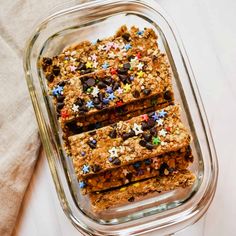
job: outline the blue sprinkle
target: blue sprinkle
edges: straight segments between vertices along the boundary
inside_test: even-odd
[[[103,102],[104,104],[108,104],[109,103],[109,99],[105,98],[104,97]]]
[[[162,111],[158,112],[159,117],[160,117],[164,118],[167,114],[167,111],[166,113],[163,109]]]
[[[91,168],[87,165],[83,165],[83,166],[82,170],[84,174],[89,173],[90,169]]]
[[[111,157],[108,158],[109,162],[113,162],[113,158]]]
[[[96,144],[97,142],[94,138],[92,141],[93,144]]]
[[[134,77],[132,76],[130,76],[130,80],[133,81],[134,79]]]
[[[144,32],[145,31],[141,30],[137,32],[138,35],[142,35]]]
[[[158,120],[159,117],[157,113],[155,112],[153,116],[151,117],[155,120],[154,121]]]
[[[141,167],[141,162],[137,162],[133,164],[133,166],[136,170],[137,169]]]
[[[95,107],[94,106],[93,101],[89,101],[86,103],[86,107],[91,108]]]
[[[126,50],[127,51],[132,48],[131,44],[126,44],[124,47]]]
[[[103,69],[107,69],[109,66],[109,65],[106,61],[102,66]]]
[[[83,181],[79,181],[79,188],[85,188],[86,187],[86,183]]]
[[[112,94],[109,94],[108,98],[109,100],[113,100],[117,97],[113,94],[115,93],[110,93]]]
[[[81,153],[82,156],[85,156],[86,154],[83,150]]]
[[[111,86],[108,86],[106,90],[106,92],[110,94],[111,93],[113,93],[113,90]]]

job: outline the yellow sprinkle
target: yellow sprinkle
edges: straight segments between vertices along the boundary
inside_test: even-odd
[[[86,66],[86,68],[92,68],[92,62],[87,61]]]
[[[66,60],[64,60],[64,63],[67,64],[69,62]]]
[[[131,85],[130,84],[126,84],[123,88],[125,92],[129,92],[131,88]]]
[[[126,187],[124,187],[119,190],[121,191],[125,191],[126,189]]]
[[[137,183],[134,183],[133,186],[135,187],[137,187],[141,184]]]
[[[138,78],[140,78],[144,75],[143,71],[139,71],[138,73],[137,71]]]

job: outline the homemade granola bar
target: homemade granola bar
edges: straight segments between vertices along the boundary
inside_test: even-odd
[[[191,138],[187,130],[181,122],[180,117],[179,106],[173,105],[158,111],[136,117],[133,118],[127,121],[121,121],[112,126],[107,126],[93,131],[72,136],[68,138],[72,158],[76,173],[80,179],[90,175],[133,163],[139,161],[154,157],[170,152],[176,151],[184,147],[189,146]]]
[[[151,193],[167,191],[173,190],[180,187],[185,188],[191,186],[195,182],[195,177],[190,171],[186,170],[178,171],[174,173],[166,176],[150,178],[150,179],[131,184],[127,186],[112,190],[101,192],[90,193],[89,196],[94,212],[98,212],[129,203],[129,202],[133,202],[137,200],[142,200],[142,198],[146,197]]]
[[[110,119],[111,114],[117,113],[117,110],[122,112],[123,114],[149,107],[155,104],[173,101],[173,92],[169,67],[165,55],[160,53],[157,43],[157,37],[155,33],[152,29],[145,29],[143,32],[133,26],[129,32],[124,25],[115,36],[99,41],[94,44],[88,42],[84,42],[73,48],[69,48],[58,56],[52,58],[44,58],[42,62],[42,66],[54,99],[58,114],[62,122],[68,122],[76,119],[81,125],[85,125]]]
[[[95,175],[90,176],[86,179],[79,181],[79,186],[84,194],[91,192],[104,190],[125,185],[129,183],[157,176],[161,176],[170,174],[178,170],[182,170],[186,169],[193,160],[190,147],[187,147],[177,151],[178,152],[172,152],[158,156],[159,157],[149,158],[142,161],[139,161],[129,165],[120,167],[113,170],[109,170]]]

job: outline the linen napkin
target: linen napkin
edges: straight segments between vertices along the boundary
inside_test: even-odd
[[[0,236],[6,236],[11,235],[24,194],[33,172],[35,163],[37,158],[40,145],[40,141],[38,135],[36,122],[24,77],[22,66],[22,60],[8,44],[7,41],[0,37],[0,56],[1,60],[0,67],[0,136]],[[2,33],[1,26],[0,31]]]

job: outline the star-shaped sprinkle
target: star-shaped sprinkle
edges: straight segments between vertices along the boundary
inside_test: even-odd
[[[113,67],[110,71],[112,75],[117,74],[117,70],[114,68]]]
[[[105,46],[103,45],[99,45],[98,48],[99,51],[101,51],[105,49]]]
[[[98,64],[98,62],[96,61],[93,62],[93,67],[96,68],[97,68]]]
[[[161,142],[159,138],[158,137],[154,137],[153,140],[153,144],[156,145],[160,144]]]
[[[117,97],[113,94],[115,93],[110,93],[108,97],[109,100],[113,100]]]
[[[161,142],[161,146],[165,146],[167,143],[163,141]]]
[[[158,132],[159,136],[161,136],[165,137],[167,133],[167,131],[163,129],[162,129]]]
[[[93,101],[89,101],[86,103],[86,107],[90,108],[89,109],[94,107]]]
[[[144,65],[140,62],[137,66],[138,70],[142,70],[143,66]]]
[[[108,56],[109,58],[114,59],[115,57],[115,55],[113,51],[109,53]]]
[[[126,44],[124,47],[126,50],[127,51],[132,48],[131,44]]]
[[[85,174],[90,172],[90,168],[89,165],[83,165],[82,170],[84,174]]]
[[[70,65],[70,69],[72,73],[73,72],[75,71],[77,67],[72,65],[71,67]]]
[[[143,71],[141,71],[137,72],[138,79],[139,78],[140,78],[144,75]]]
[[[158,112],[159,117],[160,117],[164,118],[167,114],[168,113],[163,110],[159,111],[161,112]]]
[[[123,90],[120,86],[116,91],[119,93],[117,94],[122,94],[123,92]]]
[[[124,104],[123,101],[119,100],[121,101],[117,101],[116,104],[116,106],[119,107],[123,105]]]
[[[77,55],[76,54],[77,52],[75,50],[71,52],[71,56]]]
[[[78,112],[79,110],[79,106],[75,104],[73,104],[72,108],[73,112]]]
[[[170,132],[171,131],[171,127],[166,127],[166,131]]]
[[[109,154],[110,152],[110,157],[113,158],[114,157],[118,157],[118,151],[116,147],[114,147],[108,150]]]
[[[149,119],[148,115],[146,114],[142,114],[144,115],[141,115],[142,120],[144,121],[148,121]]]
[[[92,62],[88,61],[87,60],[86,67],[87,68],[92,68]]]
[[[139,30],[137,33],[139,35],[141,35],[145,32],[143,30]]]
[[[159,117],[157,113],[155,112],[152,116],[152,118],[155,120],[153,121],[157,121]]]
[[[92,40],[91,42],[94,46],[98,41],[98,39],[94,39],[96,40]]]
[[[110,93],[108,94],[113,93],[113,90],[111,86],[107,86],[106,93]]]
[[[133,130],[135,132],[135,136],[136,135],[143,133],[143,130],[141,129],[141,125],[139,125],[136,123],[134,123]]]
[[[65,119],[65,118],[69,117],[69,115],[67,111],[65,110],[61,110],[61,117]]]
[[[53,95],[56,96],[57,95],[61,95],[63,92],[63,87],[58,85],[52,90]]]
[[[97,58],[96,54],[92,54],[94,55],[91,55],[91,59],[94,61],[98,60],[97,59]]]
[[[98,87],[96,85],[94,88],[93,86],[93,90],[91,94],[93,97],[98,97],[99,91],[100,91]]]
[[[85,182],[83,181],[79,181],[79,188],[85,188],[86,186]]]
[[[123,88],[126,93],[130,91],[131,87],[131,85],[129,84],[125,84],[125,86]]]
[[[107,98],[103,98],[103,102],[102,100],[103,104],[108,104],[110,100]]]
[[[107,69],[109,66],[109,65],[106,61],[102,66],[103,69]]]
[[[117,43],[113,43],[113,48],[116,50],[119,46]]]
[[[141,58],[141,52],[138,52],[136,57],[139,59]]]
[[[158,126],[162,126],[163,124],[163,119],[160,119],[156,120]]]

